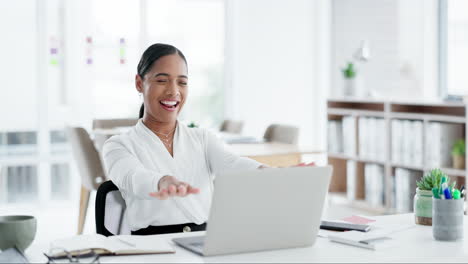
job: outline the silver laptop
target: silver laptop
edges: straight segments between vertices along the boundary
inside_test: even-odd
[[[219,175],[216,179],[212,204],[205,236],[178,238],[172,239],[175,243],[182,247],[204,256],[298,247],[310,246],[314,244],[319,228],[325,199],[328,189],[332,171],[332,167],[327,166],[323,167],[313,167],[271,168]]]

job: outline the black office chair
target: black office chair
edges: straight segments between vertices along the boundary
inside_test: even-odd
[[[97,233],[105,236],[122,235],[131,235],[131,230],[125,219],[126,204],[117,186],[111,181],[106,181],[99,186],[96,195],[95,213],[96,231]],[[174,225],[170,226],[163,226],[164,230],[159,230],[163,233],[171,233],[186,232],[182,225]],[[195,230],[193,226],[191,230],[203,231],[206,227],[205,223],[200,230],[198,225]]]
[[[96,195],[95,211],[96,233],[106,236],[110,236],[124,234],[130,234],[130,230],[128,226],[125,222],[124,213],[125,215],[126,205],[117,186],[111,181],[106,181],[99,186]]]

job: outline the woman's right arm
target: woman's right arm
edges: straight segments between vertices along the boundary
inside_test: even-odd
[[[116,140],[110,139],[105,144],[103,150],[103,157],[107,175],[119,189],[121,191],[126,194],[142,199],[152,199],[149,193],[158,191],[158,181],[164,176],[157,172],[145,168],[141,162],[120,142]]]

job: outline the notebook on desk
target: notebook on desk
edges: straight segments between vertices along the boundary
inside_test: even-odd
[[[79,256],[86,255],[93,251],[99,255],[122,255],[145,254],[175,253],[174,247],[165,240],[153,235],[147,236],[137,236],[123,235],[107,237],[97,234],[91,235],[80,235],[65,239],[57,240],[51,243],[50,251],[48,255],[56,258],[66,256],[67,252],[74,256]]]
[[[347,232],[330,235],[328,237],[330,241],[365,248],[375,250],[383,245],[387,246],[387,241],[391,239],[390,237],[383,235],[377,234],[379,235],[371,235],[357,231],[349,231]]]
[[[400,232],[405,231],[415,226],[413,225],[397,225],[393,226],[389,226],[385,227],[379,226],[375,226],[371,231],[366,233],[357,231],[339,232],[331,233],[327,236],[330,241],[364,248],[372,250],[376,250],[382,248],[389,248],[398,245],[398,241],[393,240],[392,238],[394,234]]]

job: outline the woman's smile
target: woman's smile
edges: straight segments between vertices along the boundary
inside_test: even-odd
[[[162,108],[168,111],[172,111],[170,112],[176,111],[179,105],[179,101],[175,100],[163,100],[159,102]]]

